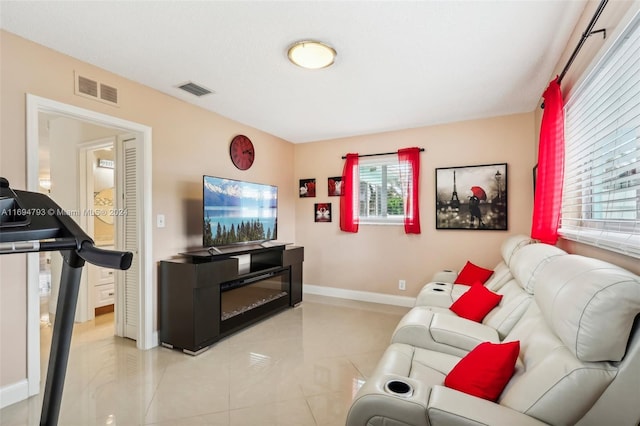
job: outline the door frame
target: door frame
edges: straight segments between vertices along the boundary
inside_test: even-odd
[[[153,303],[152,206],[152,173],[151,165],[152,129],[148,126],[93,111],[30,94],[26,94],[26,129],[27,191],[39,191],[38,172],[39,161],[38,156],[39,134],[38,114],[42,112],[58,114],[74,119],[137,134],[140,142],[138,174],[142,188],[139,222],[140,240],[139,308],[138,337],[136,344],[138,349],[146,350],[158,345],[158,334],[153,329],[153,317],[154,307]],[[37,253],[29,253],[27,257],[27,374],[29,396],[40,393],[40,350],[39,299],[38,283],[39,265]]]

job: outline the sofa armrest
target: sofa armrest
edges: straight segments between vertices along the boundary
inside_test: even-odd
[[[434,282],[438,281],[448,283],[453,283],[456,279],[458,275],[458,271],[452,270],[442,270],[435,273],[430,281]]]
[[[487,341],[495,343],[500,343],[497,331],[491,327],[452,315],[435,313],[425,308],[417,307],[412,309],[401,319],[392,336],[391,342],[408,344],[413,346],[458,356],[464,356],[479,344]]]
[[[440,281],[436,282],[432,282],[425,285],[416,298],[415,306],[423,306],[436,307],[449,308],[453,302],[452,294],[453,284]]]
[[[427,411],[430,426],[466,426],[482,424],[496,426],[510,426],[514,425],[523,426],[539,426],[547,424],[534,418],[499,404],[463,393],[443,386],[432,386]]]
[[[419,426],[428,426],[426,411],[430,387],[415,380],[405,377],[386,374],[368,379],[355,396],[347,417],[346,426],[361,426],[375,424],[387,424],[387,419],[396,424],[403,424]],[[397,396],[385,389],[385,384],[395,380],[407,383],[411,388],[411,394],[407,396]]]

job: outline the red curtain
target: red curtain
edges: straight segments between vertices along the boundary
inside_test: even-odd
[[[420,234],[419,195],[420,148],[415,147],[398,150],[398,156],[401,174],[407,173],[410,175],[402,177],[406,189],[403,195],[404,199],[405,213],[404,226],[406,234]]]
[[[541,126],[538,156],[538,167],[534,203],[531,237],[545,243],[555,245],[557,241],[560,216],[564,167],[564,118],[563,101],[560,86],[557,78],[550,83],[543,96],[544,100],[544,109]]]
[[[358,184],[359,180],[358,157],[358,153],[350,153],[346,155],[346,159],[342,175],[342,191],[340,199],[340,229],[345,232],[357,233],[359,226],[359,211],[358,206],[359,202],[358,198],[359,192]]]

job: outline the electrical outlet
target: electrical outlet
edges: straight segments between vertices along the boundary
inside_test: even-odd
[[[406,290],[406,281],[404,280],[399,280],[398,285],[399,290]]]

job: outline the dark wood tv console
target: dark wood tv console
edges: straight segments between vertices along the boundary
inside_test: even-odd
[[[297,305],[302,301],[302,265],[304,258],[304,247],[279,244],[257,245],[224,248],[216,251],[208,250],[182,253],[180,257],[160,262],[159,279],[159,329],[160,343],[166,347],[182,349],[185,353],[196,355],[224,337],[284,309]]]

